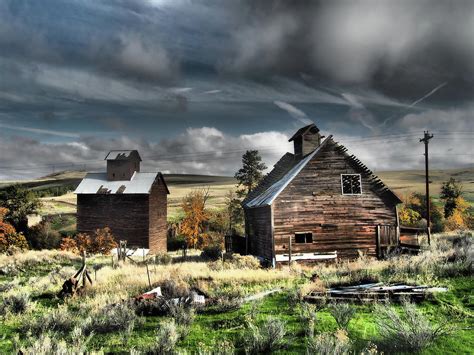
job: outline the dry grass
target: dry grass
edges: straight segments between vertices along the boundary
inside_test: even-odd
[[[25,252],[19,252],[12,255],[0,254],[0,268],[10,267],[25,268],[31,268],[40,265],[73,262],[78,262],[81,258],[73,253],[57,250],[42,250],[38,251],[34,250],[29,250]]]

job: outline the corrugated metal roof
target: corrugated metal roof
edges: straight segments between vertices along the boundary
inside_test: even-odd
[[[76,189],[74,193],[79,194],[95,194],[99,193],[106,194],[149,194],[154,181],[158,177],[159,173],[149,173],[135,172],[131,180],[127,180],[111,181],[107,180],[107,173],[88,173]]]
[[[326,144],[333,136],[329,136],[322,142],[320,146],[295,165],[292,169],[287,172],[281,179],[277,181],[272,185],[264,192],[258,196],[246,203],[244,207],[259,207],[269,205],[271,205],[274,200],[299,173],[307,164]]]
[[[136,155],[141,162],[141,158],[137,150],[111,150],[107,155],[104,160],[125,160],[129,159],[132,155]]]

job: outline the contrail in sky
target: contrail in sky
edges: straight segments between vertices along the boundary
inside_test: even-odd
[[[305,112],[286,102],[280,101],[274,101],[274,104],[280,108],[281,109],[286,111],[293,117],[299,121],[307,125],[313,123],[313,121],[309,119]]]
[[[412,108],[429,97],[431,96],[447,84],[447,82],[444,82],[433,89],[422,97],[416,100],[410,104],[407,108]],[[387,123],[395,117],[398,115],[395,115],[397,114],[393,115],[384,120],[384,121],[381,125],[381,126],[385,126],[386,124]]]
[[[0,127],[15,130],[23,131],[32,133],[45,134],[58,136],[62,137],[77,138],[80,136],[78,134],[60,131],[50,130],[20,126],[11,125],[0,123]]]

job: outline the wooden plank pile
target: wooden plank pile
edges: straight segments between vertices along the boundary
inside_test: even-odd
[[[406,299],[416,302],[422,301],[435,292],[447,292],[446,288],[439,287],[419,286],[415,286],[403,284],[385,285],[382,283],[371,283],[359,285],[349,286],[331,288],[325,291],[315,291],[305,297],[305,301],[315,303],[326,301],[344,302],[367,303],[379,301],[392,301],[399,302]]]

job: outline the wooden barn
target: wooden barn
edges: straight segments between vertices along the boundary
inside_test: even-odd
[[[397,245],[399,237],[397,206],[401,201],[392,191],[361,162],[355,156],[347,154],[347,149],[338,143],[330,136],[323,140],[319,130],[315,125],[311,124],[298,130],[290,139],[294,144],[294,154],[286,153],[276,164],[273,169],[247,197],[244,201],[247,252],[273,263],[301,260],[312,260],[336,258],[355,258],[361,252],[371,256],[381,256],[389,247]]]
[[[81,233],[91,233],[98,228],[109,227],[117,240],[126,240],[128,245],[149,249],[152,253],[167,252],[167,197],[169,191],[161,173],[140,172],[140,156],[137,150],[115,150],[109,152],[105,159],[107,163],[107,171],[102,173],[88,173],[74,192],[77,194],[77,231]]]

